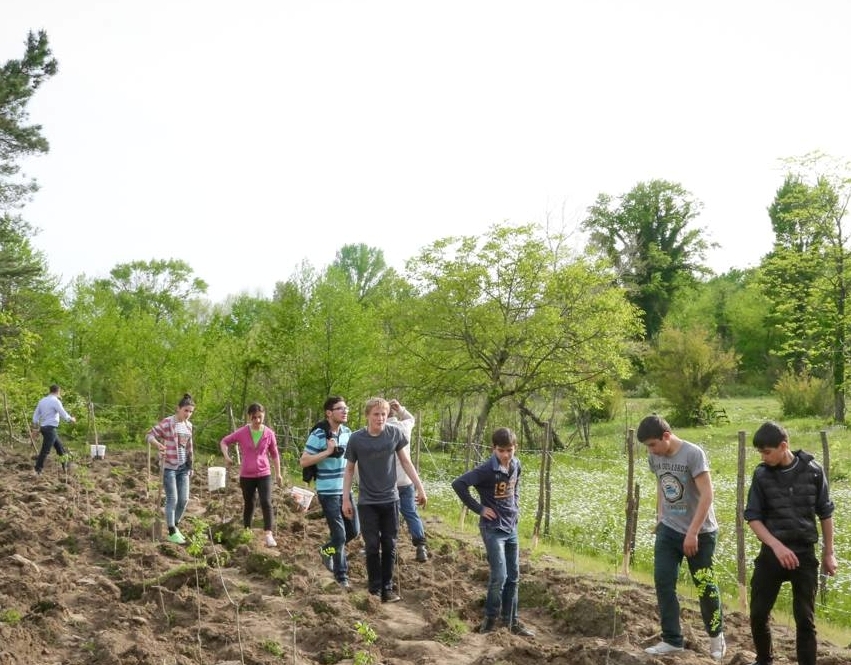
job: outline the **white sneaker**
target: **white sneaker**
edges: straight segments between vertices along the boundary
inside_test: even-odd
[[[713,660],[720,661],[726,653],[726,642],[723,633],[719,633],[716,637],[710,637],[710,655]]]
[[[270,547],[274,547],[278,546],[276,541],[271,533],[267,533],[266,532],[265,541],[266,546]]]
[[[663,641],[651,647],[646,648],[645,652],[652,655],[665,655],[683,651],[685,648],[672,645]]]

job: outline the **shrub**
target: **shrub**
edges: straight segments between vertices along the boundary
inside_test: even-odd
[[[798,374],[787,372],[774,384],[774,391],[780,401],[782,412],[785,417],[828,416],[833,412],[833,395],[831,387],[824,379],[812,376],[806,373]]]

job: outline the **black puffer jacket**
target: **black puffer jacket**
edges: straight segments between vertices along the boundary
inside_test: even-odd
[[[760,520],[772,534],[790,549],[804,548],[818,542],[819,536],[815,518],[824,519],[831,517],[834,510],[834,504],[829,498],[827,484],[822,467],[816,462],[811,454],[799,450],[793,452],[796,462],[790,467],[774,467],[761,463],[755,469],[744,514],[745,521]]]

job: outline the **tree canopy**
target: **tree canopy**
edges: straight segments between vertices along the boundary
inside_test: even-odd
[[[629,299],[642,311],[646,338],[654,338],[661,329],[673,298],[678,290],[709,271],[705,264],[705,254],[710,245],[703,229],[693,225],[703,205],[680,185],[663,179],[638,183],[632,190],[616,198],[600,193],[581,226],[589,233],[589,246],[606,257],[614,268],[618,282],[628,290]]]

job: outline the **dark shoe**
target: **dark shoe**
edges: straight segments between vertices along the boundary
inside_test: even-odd
[[[426,562],[428,559],[428,552],[427,548],[425,544],[421,544],[416,546],[416,561],[421,562]]]
[[[479,629],[478,633],[489,633],[493,632],[496,628],[496,622],[495,618],[491,617],[486,617],[482,623]]]
[[[401,601],[401,597],[397,593],[391,589],[387,589],[381,593],[381,597],[382,603],[393,603]]]
[[[510,626],[510,631],[512,634],[527,637],[535,637],[535,632],[526,627],[520,622],[516,622]]]
[[[334,572],[334,566],[333,555],[337,552],[333,546],[329,546],[327,547],[320,547],[319,551],[322,562],[325,568],[330,572]]]

